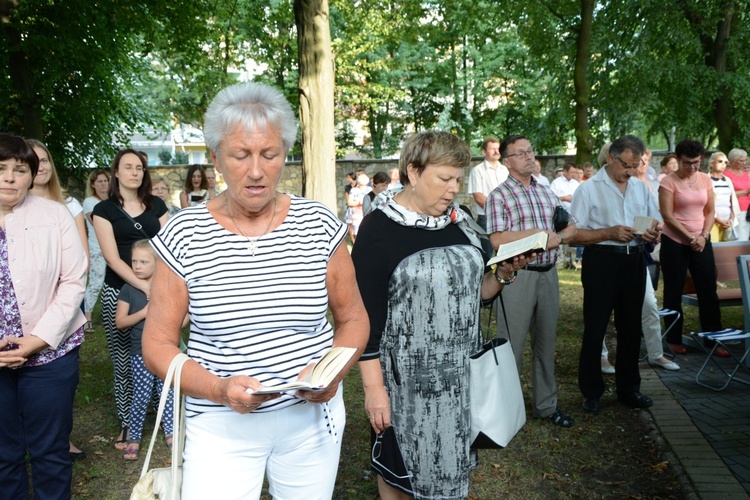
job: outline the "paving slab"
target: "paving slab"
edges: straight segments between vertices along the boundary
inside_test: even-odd
[[[681,367],[680,371],[672,372],[652,367],[641,362],[642,392],[654,399],[654,405],[649,410],[664,439],[676,457],[699,498],[709,499],[718,498],[722,499],[747,498],[750,494],[750,386],[733,381],[724,391],[717,392],[698,385],[695,380],[695,375],[705,360],[705,354],[690,350],[686,356],[678,356],[675,360]],[[703,375],[701,380],[716,384],[723,383],[721,371],[717,369]],[[720,364],[728,369],[731,361],[719,360]]]

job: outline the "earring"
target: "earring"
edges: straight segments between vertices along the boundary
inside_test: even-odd
[[[415,192],[415,188],[416,187],[412,186],[411,190],[414,195]]]

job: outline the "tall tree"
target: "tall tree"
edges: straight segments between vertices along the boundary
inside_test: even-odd
[[[148,5],[134,0],[103,0],[93,3],[83,0],[52,2],[45,0],[0,0],[0,21],[4,43],[0,44],[0,56],[9,70],[0,81],[0,95],[5,96],[0,111],[0,129],[43,140],[48,145],[63,173],[72,168],[87,166],[92,160],[103,166],[108,164],[116,147],[125,142],[134,130],[158,123],[162,117],[144,97],[143,89],[150,85],[147,64],[141,56],[141,45],[153,22],[152,8],[164,0],[157,0]]]
[[[302,141],[302,167],[304,180],[303,195],[322,202],[335,212],[337,211],[335,183],[334,101],[333,96],[334,80],[329,21],[329,8],[327,0],[294,0],[294,13],[298,36],[300,105],[299,111]]]

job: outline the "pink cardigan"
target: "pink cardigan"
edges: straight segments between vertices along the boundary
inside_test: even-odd
[[[53,350],[86,322],[80,307],[85,291],[85,280],[88,264],[78,231],[73,219],[65,205],[28,194],[5,218],[10,273],[19,307],[24,336],[33,335],[43,339]]]

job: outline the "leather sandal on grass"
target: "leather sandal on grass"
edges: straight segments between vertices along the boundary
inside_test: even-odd
[[[138,458],[140,443],[139,441],[128,441],[127,445],[124,452],[123,457],[126,460],[133,461],[138,460]]]
[[[554,424],[564,428],[569,428],[573,426],[574,420],[569,416],[563,414],[559,408],[554,411],[554,413],[545,418],[549,420]]]
[[[121,431],[120,435],[116,441],[114,447],[118,450],[125,450],[127,446],[128,442],[129,433],[127,425],[121,425]]]

